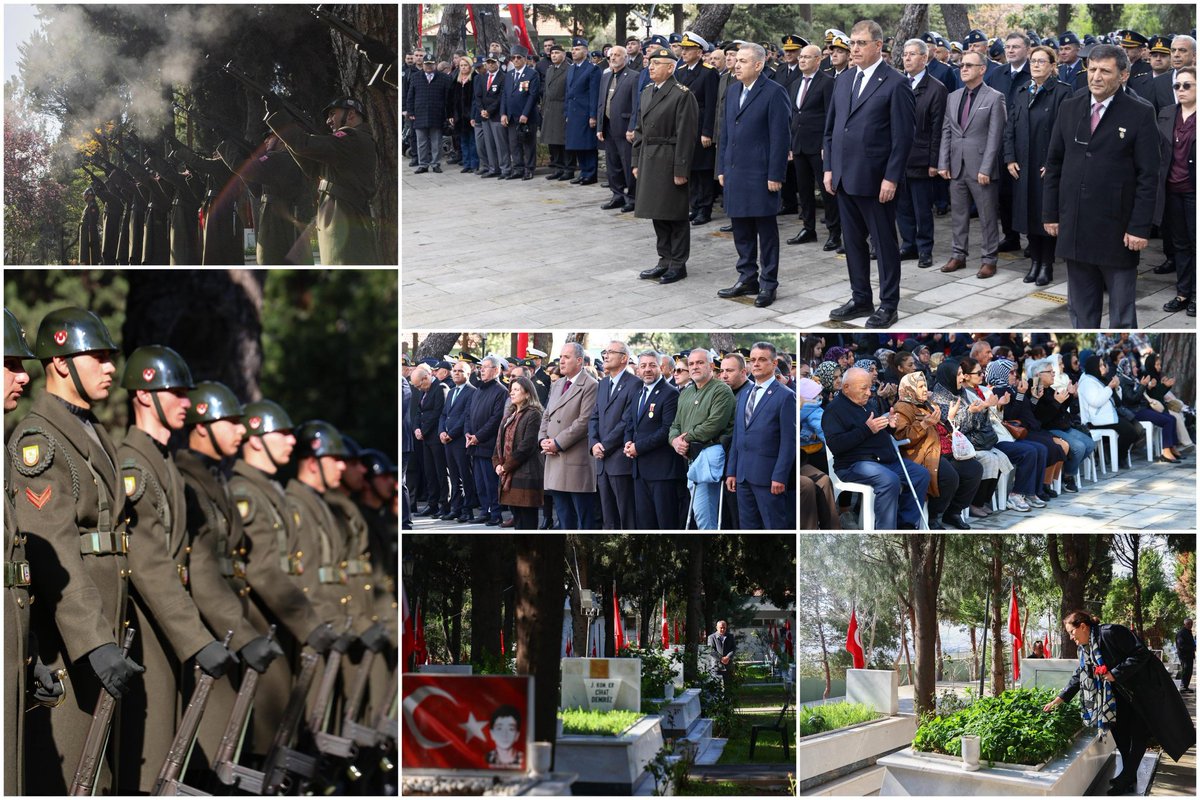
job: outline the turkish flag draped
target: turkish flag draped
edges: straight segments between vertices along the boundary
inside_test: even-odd
[[[847,637],[845,647],[852,655],[853,659],[853,668],[862,670],[865,666],[865,659],[861,641],[856,613],[856,609],[852,609],[852,614],[850,619]]]
[[[1011,590],[1008,630],[1013,636],[1013,677],[1014,681],[1020,680],[1020,654],[1023,644],[1018,603],[1014,583]]]
[[[514,31],[518,33],[520,43],[526,47],[532,55],[535,52],[527,30],[523,4],[509,4],[509,9],[513,25]]]
[[[614,634],[614,639],[615,655],[619,656],[620,652],[625,646],[623,626],[618,597],[616,583],[614,579],[613,602]]]
[[[532,678],[527,676],[421,674],[404,676],[403,697],[405,734],[402,738],[402,764],[403,768],[440,769],[503,770],[524,771],[527,764],[527,746],[532,728]],[[508,751],[501,751],[492,737],[492,718],[494,713],[502,709],[495,726],[510,729],[515,720],[515,740]],[[489,760],[489,752],[497,755]]]
[[[670,634],[668,623],[667,611],[665,599],[665,593],[664,595],[662,605],[662,620],[661,624],[662,648],[664,650],[668,649]]]

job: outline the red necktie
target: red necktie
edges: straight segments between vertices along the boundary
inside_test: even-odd
[[[487,85],[486,89],[490,92],[495,74],[496,73],[489,73]]]
[[[568,392],[571,387],[572,383],[571,379],[566,379],[563,390],[563,396]]]

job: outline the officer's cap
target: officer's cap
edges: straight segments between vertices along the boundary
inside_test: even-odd
[[[513,356],[510,356],[505,358],[508,364],[513,365],[523,365],[523,361]]]
[[[1081,42],[1078,36],[1073,31],[1067,31],[1059,36],[1058,39],[1059,46],[1069,45],[1080,46]]]
[[[940,35],[936,32],[932,31],[926,31],[920,37],[926,44],[935,44]]]
[[[1149,40],[1150,53],[1170,54],[1171,48],[1172,38],[1167,36],[1159,35],[1151,36]]]
[[[666,38],[660,34],[654,34],[647,39],[645,43],[647,47],[659,46],[660,47],[667,47],[669,44]]]
[[[782,38],[781,42],[785,51],[790,50],[798,50],[809,45],[809,41],[796,34],[788,34]]]
[[[592,59],[603,58],[603,54],[599,51],[592,51],[588,54]]]
[[[339,97],[327,104],[322,110],[322,116],[332,109],[345,109],[354,110],[361,116],[366,117],[365,107],[362,102],[354,98],[348,97]]]
[[[844,35],[835,35],[829,43],[830,48],[839,48],[848,52],[850,49],[849,41]]]
[[[968,46],[975,43],[988,42],[988,37],[979,29],[972,29],[963,40],[964,47]]]
[[[427,357],[419,362],[420,365],[426,366],[432,369],[436,368],[439,359],[430,357]]]
[[[1057,37],[1049,36],[1040,42],[1044,46],[1049,47],[1054,50],[1057,51],[1059,47]]]
[[[848,38],[844,32],[837,29],[827,29],[824,34],[824,40],[827,45],[832,44],[833,39],[840,37],[844,39]]]
[[[472,354],[466,353],[460,353],[458,357],[460,361],[461,360],[473,365],[476,365],[480,363],[480,359]]]
[[[951,52],[955,52],[962,53],[964,49],[963,44],[957,41],[951,41],[949,44],[949,48]]]
[[[724,48],[725,52],[735,52],[740,49],[741,43],[739,40],[732,40],[725,43]]]
[[[498,58],[494,53],[489,52],[486,56],[485,61],[498,62]]]
[[[527,355],[535,357],[545,358],[548,354],[534,347],[531,346],[526,348]]]
[[[676,61],[676,57],[667,47],[658,47],[651,50],[647,53],[647,60],[664,59],[672,61]]]
[[[671,33],[668,38],[668,44],[678,44],[682,42],[682,36],[678,33]]]
[[[1129,29],[1120,31],[1120,46],[1127,48],[1139,48],[1148,44],[1148,40],[1145,36],[1134,30]]]
[[[586,37],[578,36],[572,39],[572,46],[577,47],[581,46],[583,47],[587,47],[589,43]]]
[[[692,31],[686,31],[683,36],[680,42],[681,46],[686,47],[697,47],[702,49],[706,48],[710,45],[707,40]]]
[[[433,368],[436,370],[447,370],[451,369],[451,363],[447,360],[444,359],[437,361]]]
[[[998,38],[997,38],[990,47],[988,52],[990,57],[994,58],[1000,58],[1004,53],[1004,42]]]
[[[1092,44],[1096,44],[1098,39],[1092,34],[1086,34],[1083,40],[1083,44],[1087,45]]]

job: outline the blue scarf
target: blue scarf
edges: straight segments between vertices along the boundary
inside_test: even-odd
[[[1082,716],[1085,726],[1095,726],[1101,733],[1111,728],[1116,716],[1116,701],[1112,684],[1096,673],[1099,668],[1105,666],[1099,644],[1098,626],[1091,626],[1089,646],[1079,648],[1079,666],[1080,684],[1082,691]],[[1085,661],[1085,653],[1091,657]]]

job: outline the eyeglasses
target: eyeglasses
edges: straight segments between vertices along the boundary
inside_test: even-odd
[[[855,47],[864,48],[871,44],[877,40],[850,40],[849,44],[852,48]]]
[[[982,64],[978,64],[970,62],[963,62],[960,64],[960,68],[981,68],[985,65]]]
[[[981,370],[977,370],[972,372],[964,373],[964,375],[969,376],[978,376],[982,375],[982,371]]]
[[[674,369],[674,373],[681,373],[686,372],[688,371],[686,367],[678,367]]]
[[[1029,59],[1029,63],[1032,65],[1048,65],[1052,62],[1047,59]]]
[[[1192,82],[1179,82],[1173,84],[1172,87],[1175,91],[1184,90],[1190,90],[1196,85]]]

